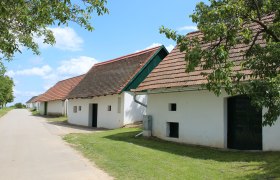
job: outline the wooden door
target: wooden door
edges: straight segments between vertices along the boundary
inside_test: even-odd
[[[262,111],[257,109],[251,105],[250,100],[247,96],[236,96],[228,99],[228,148],[244,150],[262,150]]]

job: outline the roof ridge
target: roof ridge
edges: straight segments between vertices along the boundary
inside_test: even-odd
[[[72,79],[77,78],[81,76],[84,76],[86,74],[81,74],[83,75],[80,75],[69,78],[62,80],[58,81],[54,86],[59,83],[65,81]]]
[[[158,46],[151,48],[147,49],[137,52],[122,56],[120,56],[120,57],[105,61],[103,62],[97,63],[93,66],[98,66],[106,64],[115,62],[121,60],[125,58],[128,58],[139,55],[152,51],[162,46]]]

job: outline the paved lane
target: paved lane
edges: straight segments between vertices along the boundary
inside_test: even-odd
[[[6,115],[0,119],[0,179],[10,180],[17,179],[17,180],[24,179],[32,180],[45,179],[61,180],[68,179],[66,180],[101,179],[112,179],[105,172],[92,165],[89,161],[85,159],[73,149],[66,144],[61,138],[61,137],[53,133],[46,127],[43,118],[33,117],[29,111],[16,109],[11,111]]]

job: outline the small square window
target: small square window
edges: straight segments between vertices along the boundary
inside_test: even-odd
[[[168,137],[177,138],[179,137],[179,123],[175,122],[168,122],[167,125],[167,135]]]
[[[73,106],[73,112],[76,113],[77,113],[77,106]]]
[[[83,107],[79,106],[79,111],[83,110],[82,109],[82,108]]]
[[[176,111],[177,110],[177,106],[176,103],[170,103],[169,106],[169,111]]]
[[[107,111],[111,111],[111,105],[108,105],[107,110]]]

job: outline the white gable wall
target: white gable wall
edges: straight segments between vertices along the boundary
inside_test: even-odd
[[[38,103],[34,102],[32,103],[30,103],[30,108],[32,109],[36,109],[36,104]]]
[[[280,151],[280,120],[280,116],[274,125],[270,127],[270,126],[263,127],[263,150],[270,151]]]
[[[148,97],[148,103],[147,114],[152,115],[153,121],[153,128],[152,135],[167,140],[191,144],[208,146],[222,148],[227,148],[227,96],[226,94],[216,97],[212,92],[204,91],[188,91],[184,92],[149,94]],[[263,127],[263,151],[274,150],[280,150],[280,117],[273,127]],[[179,138],[173,138],[167,137],[167,122],[179,122]],[[177,103],[177,111],[169,111],[168,106],[169,103]]]
[[[146,108],[143,106],[134,102],[134,100],[133,93],[129,92],[124,92],[124,124],[129,124],[135,122],[144,120],[143,119],[143,115],[146,114]],[[147,104],[147,95],[137,95],[137,100],[145,104]]]
[[[31,103],[26,103],[26,107],[29,108],[31,108]]]
[[[48,101],[47,110],[47,114],[50,115],[63,115],[64,113],[64,101],[60,100],[55,100],[57,101]]]
[[[38,112],[40,109],[40,102],[35,102],[35,107]]]
[[[44,102],[38,102],[39,106],[37,107],[39,107],[39,111],[40,115],[44,115],[45,107],[45,106]]]
[[[120,127],[123,125],[123,111],[124,113],[123,106],[123,100],[124,95],[122,94],[120,95],[112,95],[97,97],[92,98],[94,99],[69,99],[68,104],[68,122],[72,124],[75,124],[85,126],[91,126],[91,115],[90,104],[98,104],[97,123],[97,127],[112,129]],[[121,111],[119,114],[118,111],[118,97],[121,97]],[[74,106],[77,106],[78,111],[75,114],[73,111]],[[108,106],[111,105],[111,111],[108,111]],[[79,106],[81,106],[82,110],[80,111],[78,110]]]

